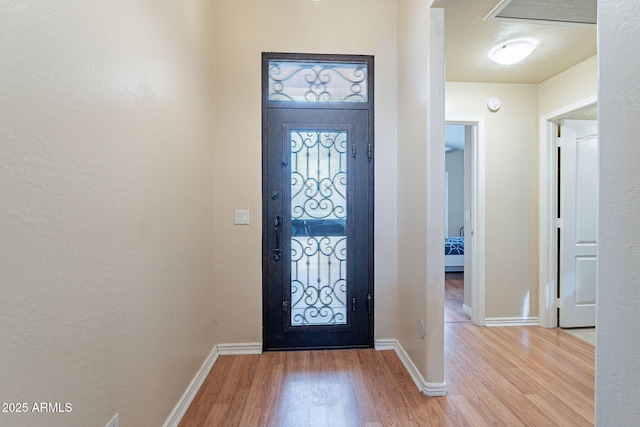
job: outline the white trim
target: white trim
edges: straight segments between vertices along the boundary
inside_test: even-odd
[[[561,26],[576,28],[596,28],[596,24],[587,22],[575,22],[563,20],[537,19],[530,19],[532,16],[526,17],[514,17],[498,16],[509,4],[512,0],[502,0],[484,17],[484,21],[491,23],[495,22],[511,24],[523,24],[521,23]]]
[[[182,396],[165,422],[163,426],[166,427],[177,427],[188,409],[191,403],[197,394],[201,386],[211,370],[219,355],[218,346],[214,346],[212,350],[200,368]]]
[[[487,327],[510,326],[539,326],[540,322],[538,317],[521,317],[523,318],[515,317],[504,317],[502,318],[486,318],[485,323]]]
[[[472,149],[471,172],[472,179],[471,212],[471,230],[469,234],[474,233],[471,242],[471,259],[470,263],[471,277],[471,300],[470,315],[474,324],[481,326],[485,326],[485,213],[486,209],[485,168],[485,117],[474,115],[446,115],[446,124],[461,124],[474,126],[476,133]]]
[[[447,392],[447,383],[430,383],[424,380],[422,376],[407,353],[396,339],[377,339],[375,342],[375,347],[376,351],[391,350],[395,351],[407,372],[420,392],[421,393],[427,396],[446,396]]]
[[[119,413],[116,413],[111,420],[107,423],[105,427],[117,427],[119,424]]]
[[[539,248],[539,301],[540,325],[545,327],[552,328],[556,327],[557,321],[556,299],[557,291],[557,243],[556,239],[557,227],[556,221],[557,203],[557,181],[555,169],[557,160],[557,151],[550,148],[555,146],[554,130],[556,126],[554,122],[570,114],[590,107],[598,103],[595,95],[540,116],[539,129]]]
[[[400,359],[408,373],[416,385],[420,392],[428,396],[446,396],[446,383],[430,383],[425,381],[407,353],[396,339],[377,339],[375,342],[375,351],[394,350]]]
[[[409,356],[398,341],[396,339],[396,345],[395,350],[398,356],[421,393],[425,394],[427,396],[446,396],[446,383],[430,383],[424,380],[421,374],[414,364]]]
[[[262,343],[233,343],[231,344],[219,344],[215,346],[209,354],[182,396],[165,422],[163,427],[178,427],[179,424],[209,373],[220,355],[237,355],[258,354],[262,353]]]
[[[471,317],[472,317],[472,309],[468,306],[464,304],[463,305],[463,309],[462,307],[463,313],[464,313]]]
[[[374,345],[375,351],[395,350],[397,347],[397,340],[393,339],[376,339]]]
[[[262,343],[233,343],[231,344],[221,344],[214,346],[212,350],[198,371],[195,376],[163,425],[163,427],[177,427],[197,394],[204,381],[210,372],[219,355],[235,355],[258,354],[262,354]],[[418,388],[420,392],[428,396],[442,396],[446,395],[446,383],[430,383],[425,380],[413,363],[411,359],[396,339],[375,339],[375,351],[394,350],[402,362],[405,368]]]
[[[263,344],[258,342],[256,343],[236,343],[218,344],[218,351],[220,355],[239,355],[258,354],[262,354]]]

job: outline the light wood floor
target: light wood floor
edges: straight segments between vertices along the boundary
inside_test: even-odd
[[[446,397],[427,397],[419,392],[394,351],[351,350],[283,352],[268,352],[261,355],[220,356],[183,419],[180,426],[452,426],[593,426],[594,396],[594,347],[560,330],[537,327],[478,327],[467,321],[445,322],[445,371],[448,393]]]
[[[467,322],[471,321],[470,316],[463,311],[464,295],[464,273],[462,272],[445,273],[445,316],[444,320],[446,323],[455,322]]]

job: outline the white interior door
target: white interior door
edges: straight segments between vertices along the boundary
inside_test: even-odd
[[[597,122],[593,120],[565,120],[561,126],[560,157],[561,164],[560,181],[560,277],[559,322],[561,327],[582,327],[595,326],[597,255],[598,183],[598,151]]]

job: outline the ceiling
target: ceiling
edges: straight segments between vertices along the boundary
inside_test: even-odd
[[[488,20],[483,19],[502,1],[498,0],[435,0],[433,6],[445,9],[446,66],[446,80],[460,82],[515,83],[523,83],[538,84],[564,71],[596,54],[596,26],[571,26],[539,24],[520,21]],[[521,37],[533,37],[540,41],[534,53],[522,62],[511,66],[505,66],[494,63],[488,59],[487,52],[493,47],[508,40]],[[563,5],[570,10],[581,11],[576,0],[556,0],[553,5]]]

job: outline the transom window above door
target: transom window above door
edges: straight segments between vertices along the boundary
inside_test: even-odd
[[[363,103],[368,103],[368,83],[369,71],[367,62],[315,62],[270,60],[268,64],[268,101],[300,102]]]

